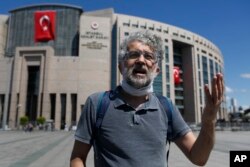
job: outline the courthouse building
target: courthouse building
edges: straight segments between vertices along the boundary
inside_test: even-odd
[[[223,73],[224,62],[222,54],[217,46],[207,39],[190,31],[161,22],[144,18],[115,13],[113,8],[94,11],[84,11],[81,7],[62,4],[39,4],[41,5],[26,6],[11,10],[8,15],[0,15],[0,109],[1,125],[7,125],[11,128],[18,128],[20,117],[27,115],[30,121],[35,121],[37,117],[43,116],[48,120],[54,120],[56,129],[62,129],[66,125],[76,125],[87,97],[94,92],[113,89],[121,82],[121,76],[118,69],[118,55],[120,42],[133,31],[148,30],[160,36],[163,41],[164,59],[160,65],[161,72],[154,82],[154,88],[155,92],[171,98],[178,108],[186,121],[190,123],[200,123],[202,111],[205,105],[204,84],[210,84],[214,75],[219,72]],[[226,119],[226,105],[224,101],[218,114],[218,119]]]

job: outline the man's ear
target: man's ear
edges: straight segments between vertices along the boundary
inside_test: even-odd
[[[157,76],[160,72],[160,69],[157,65],[155,72],[156,70]]]

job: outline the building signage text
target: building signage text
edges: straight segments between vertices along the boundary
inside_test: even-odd
[[[86,31],[84,35],[83,33],[80,37],[82,38],[93,39],[103,40],[107,40],[109,38],[107,36],[100,32],[96,32]]]
[[[80,45],[83,46],[85,46],[90,49],[102,49],[103,47],[107,47],[107,45],[103,45],[102,43],[98,43],[95,41],[91,42],[89,42],[85,44]]]

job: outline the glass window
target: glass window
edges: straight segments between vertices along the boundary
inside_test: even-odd
[[[209,59],[210,71],[210,80],[211,82],[215,74],[214,73],[214,63],[212,59]]]
[[[167,96],[169,99],[171,94],[170,91],[170,86],[171,85],[167,84]]]
[[[128,23],[123,23],[123,26],[129,27],[131,25]]]
[[[157,94],[162,95],[163,94],[162,89],[162,73],[159,73],[157,77],[155,79],[153,83],[154,92]]]
[[[146,26],[141,25],[140,28],[145,29],[146,29]]]
[[[137,28],[138,28],[138,24],[132,24],[132,27]]]
[[[218,73],[219,71],[219,67],[217,61],[215,64],[215,72]]]
[[[169,65],[166,65],[166,82],[168,82],[169,84],[170,78]]]
[[[165,62],[168,63],[169,63],[169,51],[168,46],[165,46]]]
[[[129,32],[124,32],[124,35],[127,36],[129,35]]]
[[[197,59],[198,63],[197,61],[198,65],[198,69],[200,69],[200,56],[201,55],[197,54]]]
[[[200,104],[202,105],[203,103],[203,99],[202,96],[203,98],[202,93],[202,89],[199,89]]]
[[[164,30],[162,31],[166,34],[168,34],[168,30]]]
[[[208,80],[208,69],[207,58],[204,56],[202,56],[202,60],[203,70],[203,80],[204,84],[208,84],[209,83]]]
[[[199,70],[198,74],[199,86],[201,86],[201,72]]]

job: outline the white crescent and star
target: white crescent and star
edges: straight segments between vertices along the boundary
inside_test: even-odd
[[[179,70],[174,68],[174,75],[178,75],[177,76],[179,75]]]
[[[48,15],[44,15],[40,18],[39,22],[40,26],[41,26],[43,31],[47,31],[49,27],[50,23],[50,19]],[[48,24],[44,24],[44,22],[46,23]]]

